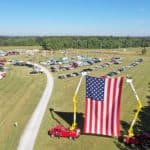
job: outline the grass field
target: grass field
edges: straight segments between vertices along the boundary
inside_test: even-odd
[[[44,75],[29,75],[30,68],[20,67],[13,67],[12,70],[7,73],[7,77],[3,80],[0,81],[0,149],[5,150],[15,150],[22,132],[29,118],[37,104],[45,86],[46,79]],[[72,98],[80,77],[71,78],[63,80],[58,79],[57,77],[59,74],[66,73],[65,72],[53,73],[55,82],[53,91],[52,96],[46,111],[35,146],[34,150],[46,150],[50,149],[55,150],[63,150],[61,149],[72,150],[78,149],[97,150],[102,149],[113,150],[120,149],[121,147],[120,143],[117,142],[118,139],[99,136],[89,135],[81,135],[79,139],[72,141],[65,139],[50,138],[47,134],[48,129],[55,126],[59,122],[68,128],[71,125],[73,116],[73,109]],[[150,64],[150,52],[145,56],[140,55],[140,48],[127,49],[127,51],[117,50],[104,50],[99,53],[98,50],[90,51],[92,50],[72,50],[67,52],[66,54],[58,52],[53,52],[55,53],[48,52],[45,54],[39,53],[34,56],[21,55],[8,57],[12,59],[25,60],[35,62],[44,61],[51,57],[57,57],[57,58],[66,56],[70,57],[82,54],[91,57],[102,57],[106,59],[105,61],[109,60],[113,56],[121,56],[123,59],[123,63],[119,65],[113,65],[107,68],[92,72],[91,75],[95,76],[99,76],[107,73],[118,68],[129,64],[138,58],[144,58],[144,62],[137,66],[133,69],[128,70],[122,73],[124,76],[128,74],[133,77],[135,86],[140,98],[141,98],[144,106],[147,107],[150,93],[148,90],[150,90],[149,86],[150,82],[149,76],[150,72],[149,66]],[[135,98],[131,90],[128,85],[124,82],[123,94],[122,98],[121,109],[121,116],[122,132],[127,133],[126,129],[131,121],[136,107],[136,103]],[[85,84],[83,80],[77,99],[78,99],[78,124],[82,129],[84,113],[85,87]],[[52,108],[56,111],[52,115],[49,109]],[[19,123],[18,127],[14,127],[14,123],[17,121]],[[16,47],[5,47],[6,50],[11,49]],[[82,67],[75,70],[78,71],[82,71]],[[140,117],[139,122],[143,121]],[[28,49],[37,49],[31,47]],[[149,128],[147,123],[147,128]]]
[[[79,80],[78,76],[75,78],[71,78],[63,80],[57,79],[57,75],[60,73],[55,73],[55,84],[51,100],[47,108],[40,131],[38,137],[36,141],[35,150],[39,150],[43,149],[45,150],[49,149],[56,150],[63,150],[61,149],[72,150],[78,149],[80,150],[84,149],[89,150],[97,150],[102,149],[113,150],[120,149],[121,147],[120,143],[117,142],[118,139],[99,136],[89,135],[81,135],[80,138],[74,141],[69,141],[71,140],[61,138],[61,139],[54,138],[54,139],[50,138],[47,134],[48,129],[55,126],[56,124],[60,123],[67,127],[71,125],[73,114],[72,115],[73,109],[72,98],[75,90]],[[119,51],[117,54],[123,57],[123,63],[120,65],[113,65],[110,67],[93,72],[91,75],[95,76],[99,76],[122,66],[128,65],[138,58],[144,58],[144,62],[132,69],[125,71],[121,75],[125,76],[128,74],[133,77],[135,87],[141,99],[144,106],[146,107],[148,104],[148,97],[147,99],[150,81],[149,75],[150,73],[149,64],[150,66],[150,55],[145,56],[141,56],[139,50],[131,49],[133,50],[129,51],[123,53]],[[127,129],[129,125],[133,118],[134,112],[132,111],[136,109],[136,100],[129,86],[126,82],[124,82],[123,93],[122,97],[121,110],[121,118],[122,132],[127,134]],[[83,82],[78,95],[78,113],[77,115],[78,119],[78,123],[82,130],[83,124],[84,107],[85,93],[85,82]],[[96,54],[89,51],[84,53],[90,56],[95,55],[98,57],[104,57],[110,59],[115,53]],[[50,112],[50,108],[52,108],[56,111],[52,113]],[[148,126],[147,124],[147,128],[149,128]]]
[[[28,73],[32,70],[26,67],[13,67],[12,65],[12,70],[10,70],[7,74],[6,78],[0,81],[0,150],[16,150],[17,145],[20,137],[26,124],[30,117],[40,98],[45,87],[46,80],[45,76],[40,74],[38,75],[31,75]],[[14,125],[15,122],[18,122],[18,126],[16,128]]]

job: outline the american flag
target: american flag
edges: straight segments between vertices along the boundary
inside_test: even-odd
[[[86,76],[86,93],[85,110],[84,129],[84,133],[90,134],[94,134],[112,136],[116,136],[116,137],[120,136],[120,104],[122,87],[123,81],[123,77],[118,77],[112,78],[102,77],[98,78],[89,76]]]

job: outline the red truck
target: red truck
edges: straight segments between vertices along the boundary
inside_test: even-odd
[[[135,135],[132,137],[125,137],[124,140],[125,144],[130,145],[130,144],[139,145],[149,145],[150,147],[150,133],[142,133],[144,134],[139,134]]]
[[[62,126],[63,125],[57,125],[53,128],[50,128],[48,132],[48,134],[52,137],[58,137],[58,138],[62,137],[72,139],[78,138],[80,135],[80,129],[77,129],[71,130]]]

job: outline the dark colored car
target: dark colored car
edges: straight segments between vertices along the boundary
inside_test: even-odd
[[[66,78],[66,75],[63,74],[58,76],[59,79],[63,79]]]
[[[85,68],[87,69],[83,69],[82,72],[90,72],[94,70],[91,68]]]
[[[118,72],[110,72],[106,74],[106,75],[111,77],[118,74],[116,73]]]
[[[74,76],[70,73],[71,74],[66,74],[66,77],[69,78]]]
[[[82,74],[78,72],[74,72],[71,74],[75,74],[73,75],[78,76]]]

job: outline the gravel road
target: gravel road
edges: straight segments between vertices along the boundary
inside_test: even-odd
[[[30,119],[26,126],[26,127],[20,139],[17,150],[33,150],[34,145],[39,129],[45,112],[51,95],[53,87],[53,78],[51,74],[46,68],[41,66],[41,65],[36,64],[37,66],[41,68],[46,75],[47,77],[47,82],[46,87],[40,100],[38,105],[37,106]]]

